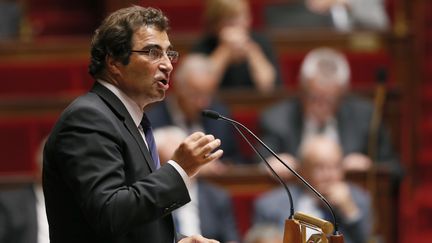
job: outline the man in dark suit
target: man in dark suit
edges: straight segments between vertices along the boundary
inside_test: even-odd
[[[34,190],[33,185],[28,185],[26,186],[21,186],[18,188],[2,189],[0,192],[0,242],[5,243],[36,243],[38,232],[36,204],[36,196]]]
[[[219,240],[220,242],[229,243],[236,243],[240,242],[237,225],[234,214],[231,198],[227,191],[226,191],[221,188],[200,179],[197,182],[198,196],[197,201],[198,203],[201,234],[206,237]]]
[[[322,134],[339,143],[342,148],[344,156],[343,166],[346,171],[366,171],[372,167],[372,161],[368,154],[369,133],[373,107],[369,101],[356,97],[347,95],[349,85],[350,71],[348,62],[343,54],[335,50],[327,48],[317,48],[308,53],[303,62],[300,71],[300,84],[301,88],[299,97],[284,101],[271,107],[262,114],[260,121],[260,125],[264,140],[275,152],[280,154],[283,159],[289,163],[295,161],[300,147],[308,138],[317,134]],[[382,123],[378,131],[377,162],[388,167],[391,173],[398,179],[401,175],[401,168],[398,160],[392,148],[390,139]],[[269,159],[286,176],[290,175],[286,169],[280,167],[280,163],[273,158]],[[290,163],[294,168],[296,163]]]
[[[41,182],[42,162],[42,151],[46,141],[44,138],[41,142],[36,154],[35,160],[37,169],[34,175],[34,181],[27,184],[11,186],[10,185],[0,189],[0,243],[49,243],[48,222],[47,222],[45,206]]]
[[[146,106],[163,99],[169,86],[169,77],[179,53],[173,51],[167,34],[168,24],[167,19],[160,10],[135,6],[118,10],[107,17],[96,31],[91,44],[91,62],[88,71],[97,80],[90,92],[78,98],[63,112],[48,138],[44,152],[43,177],[43,186],[50,232],[51,243],[86,242],[120,243],[145,242],[159,243],[218,242],[198,236],[185,237],[179,240],[175,233],[171,212],[190,201],[188,190],[189,178],[195,175],[203,165],[220,157],[224,151],[218,149],[220,140],[200,132],[194,133],[183,141],[169,162],[160,166],[150,124],[144,112]]]

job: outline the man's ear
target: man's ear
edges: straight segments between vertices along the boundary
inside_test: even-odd
[[[108,72],[115,76],[120,75],[121,75],[121,72],[119,68],[122,64],[118,61],[114,59],[111,55],[107,55],[105,59]]]

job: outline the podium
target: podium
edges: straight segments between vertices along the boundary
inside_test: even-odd
[[[333,234],[334,228],[333,224],[328,221],[299,212],[296,212],[293,217],[293,219],[287,219],[285,222],[284,234],[283,243],[344,243],[343,235]],[[309,228],[314,230],[318,233],[312,235],[309,239],[306,239],[306,229]]]

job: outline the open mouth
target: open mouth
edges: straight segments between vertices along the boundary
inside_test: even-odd
[[[168,80],[164,79],[162,80],[160,80],[158,81],[165,85],[169,84],[168,83]]]

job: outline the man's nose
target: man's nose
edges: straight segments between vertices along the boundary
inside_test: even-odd
[[[164,54],[161,58],[160,64],[159,66],[163,71],[168,73],[168,74],[173,70],[173,66],[169,58],[165,52]]]

